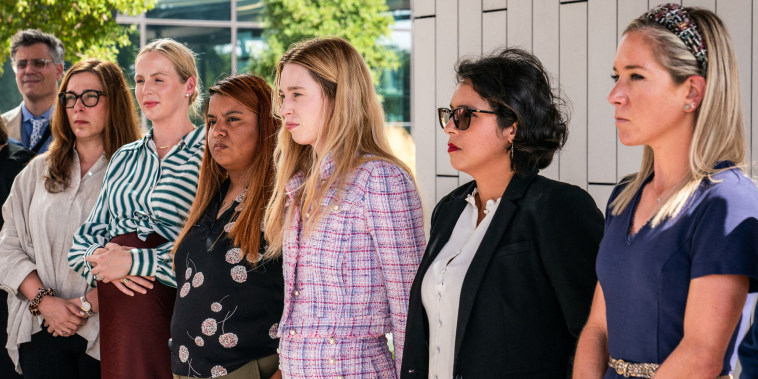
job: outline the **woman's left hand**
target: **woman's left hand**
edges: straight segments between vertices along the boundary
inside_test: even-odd
[[[132,256],[129,247],[125,247],[114,243],[107,243],[103,249],[96,253],[87,257],[85,260],[93,265],[92,274],[100,278],[103,282],[108,283],[125,277],[131,269],[132,263]]]

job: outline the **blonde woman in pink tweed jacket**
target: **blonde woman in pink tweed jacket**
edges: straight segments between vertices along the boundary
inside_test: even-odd
[[[409,291],[425,247],[422,207],[413,178],[407,167],[391,154],[384,131],[384,115],[375,92],[368,67],[355,49],[347,41],[337,38],[317,38],[294,45],[282,56],[277,69],[274,107],[284,123],[275,153],[276,173],[275,188],[265,218],[266,237],[269,244],[268,256],[282,255],[285,286],[284,312],[277,332],[280,338],[280,365],[283,376],[289,378],[394,378],[398,376],[402,357]],[[393,333],[394,357],[387,344],[386,333]]]

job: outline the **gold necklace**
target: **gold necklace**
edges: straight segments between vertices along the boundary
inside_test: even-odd
[[[181,141],[181,137],[176,143],[163,146],[157,146],[156,144],[156,149],[164,149],[175,146],[177,144]]]

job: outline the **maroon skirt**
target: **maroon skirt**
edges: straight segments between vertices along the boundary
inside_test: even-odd
[[[125,295],[113,284],[100,281],[98,285],[100,332],[101,366],[102,378],[115,379],[172,379],[170,351],[168,347],[168,341],[170,337],[170,325],[175,301],[176,289],[154,281],[154,289],[148,289],[146,294],[136,293],[132,296]],[[135,232],[115,237],[110,242],[134,248],[154,248],[167,241],[158,234],[150,234],[145,242],[140,240]]]

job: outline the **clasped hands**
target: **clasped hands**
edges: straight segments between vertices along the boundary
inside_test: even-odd
[[[51,334],[55,337],[68,337],[76,333],[87,322],[88,315],[77,306],[78,299],[64,299],[53,296],[43,296],[38,308],[44,319],[44,325]]]
[[[91,273],[105,283],[111,282],[123,293],[129,296],[134,296],[134,291],[145,295],[148,289],[153,289],[154,276],[142,276],[128,275],[132,265],[132,256],[130,251],[131,247],[125,247],[115,243],[108,243],[103,248],[99,248],[94,251],[92,255],[86,257],[86,261],[90,263],[92,267]]]

